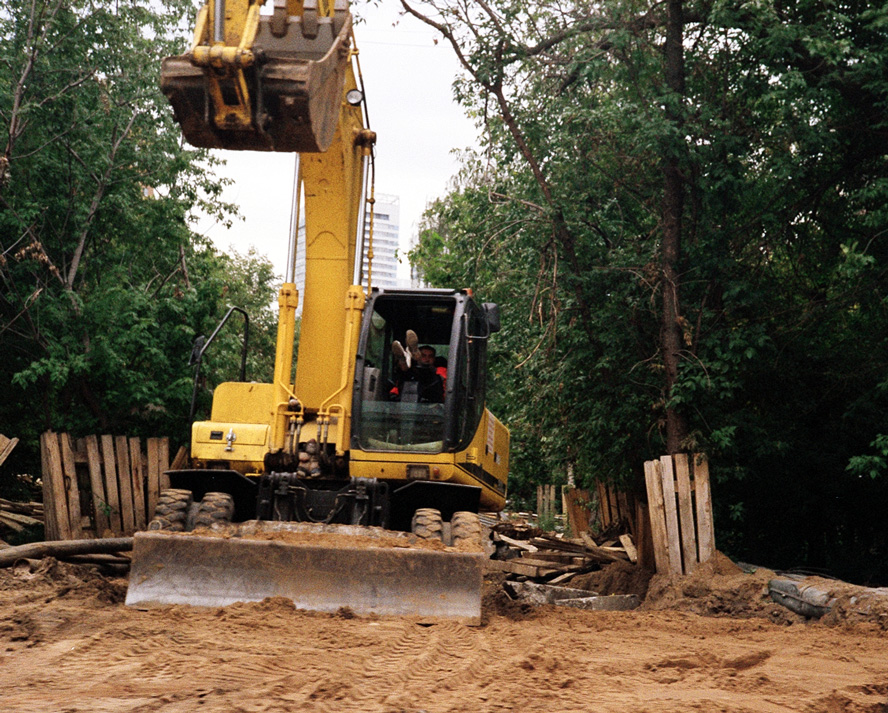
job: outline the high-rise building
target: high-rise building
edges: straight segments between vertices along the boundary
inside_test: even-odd
[[[399,213],[400,209],[398,196],[376,193],[373,211],[373,258],[371,278],[373,287],[390,288],[398,287],[398,268],[397,253],[399,246]],[[295,270],[295,283],[301,294],[305,290],[305,229],[304,222],[300,223],[297,239],[298,243]],[[370,217],[369,211],[365,217],[361,283],[366,285],[368,270],[368,258]]]
[[[399,196],[376,194],[374,209],[373,239],[372,246],[374,255],[371,274],[372,286],[384,288],[398,288],[398,268],[397,253],[399,246]],[[366,284],[368,269],[368,261],[367,257],[370,223],[368,214],[365,220],[364,254],[362,264],[362,283]]]

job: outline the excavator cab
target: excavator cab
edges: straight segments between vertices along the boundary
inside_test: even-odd
[[[323,152],[331,145],[337,124],[350,49],[352,21],[346,1],[335,0],[274,0],[272,15],[260,14],[264,0],[209,0],[198,15],[192,48],[184,54],[163,59],[160,87],[169,100],[187,141],[196,147],[262,151]]]
[[[443,512],[485,509],[494,511],[503,508],[507,478],[509,437],[507,429],[485,408],[487,346],[490,335],[499,329],[499,311],[495,304],[477,304],[467,290],[372,290],[365,307],[355,364],[349,468],[352,476],[387,481],[393,492],[390,522],[394,528],[403,528],[416,508],[436,507]],[[419,348],[434,349],[434,359],[426,364],[412,364],[406,374],[392,350],[395,340],[404,346],[408,329],[416,333]]]
[[[436,454],[464,449],[476,431],[484,409],[486,382],[486,348],[492,325],[484,308],[478,306],[466,292],[450,290],[374,290],[365,312],[356,368],[356,383],[353,398],[353,446],[362,450]],[[392,350],[393,343],[406,344],[406,330],[414,330],[424,351],[434,350],[434,362],[427,364],[414,361],[406,372]]]

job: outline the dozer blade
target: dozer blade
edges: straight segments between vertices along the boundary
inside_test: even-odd
[[[219,607],[238,602],[251,602],[279,596],[291,599],[297,608],[332,613],[345,606],[357,614],[397,615],[431,619],[450,619],[474,626],[480,623],[484,553],[431,550],[408,546],[374,546],[371,539],[342,535],[327,536],[317,543],[247,537],[233,537],[155,532],[136,532],[126,605],[138,607],[172,604]]]
[[[272,31],[272,20],[266,16],[260,20],[254,50],[257,59],[255,65],[242,69],[249,92],[251,126],[246,128],[217,121],[210,83],[218,81],[221,97],[235,97],[236,76],[221,77],[211,69],[195,66],[188,54],[164,58],[161,71],[161,88],[173,107],[175,116],[187,141],[195,147],[284,152],[323,152],[329,147],[335,134],[349,59],[351,16],[347,15],[337,24],[321,25],[315,37],[304,37],[298,22],[282,36]],[[217,108],[224,114],[225,106]]]

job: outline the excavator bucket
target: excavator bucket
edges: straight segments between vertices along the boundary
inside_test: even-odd
[[[448,619],[471,625],[480,624],[482,579],[485,557],[483,553],[421,547],[402,534],[362,527],[251,522],[235,537],[229,535],[155,532],[136,532],[126,605],[141,608],[169,604],[219,607],[236,602],[260,601],[271,596],[291,599],[297,608],[331,613],[346,608],[359,615],[372,614],[406,616],[424,619]]]
[[[161,74],[161,88],[173,107],[175,116],[187,141],[196,147],[283,152],[323,152],[331,145],[337,124],[349,60],[352,19],[345,3],[337,3],[335,14],[328,18],[317,18],[317,3],[306,0],[303,15],[286,16],[284,4],[275,3],[275,15],[259,16],[253,44],[247,49],[233,47],[228,55],[220,48],[195,45],[188,53],[163,59]]]

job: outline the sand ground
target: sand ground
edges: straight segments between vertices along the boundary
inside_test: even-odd
[[[847,598],[824,620],[810,622],[768,601],[762,586],[771,573],[744,574],[726,567],[675,580],[653,578],[643,608],[629,612],[591,612],[547,606],[535,608],[508,600],[494,580],[488,584],[481,627],[443,623],[424,625],[405,619],[355,617],[346,611],[333,615],[297,611],[287,599],[213,609],[173,606],[141,612],[122,605],[127,580],[105,578],[89,568],[44,560],[35,566],[0,570],[0,710],[6,713],[65,712],[103,713],[183,712],[359,711],[394,713],[581,711],[624,713],[684,711],[888,712],[888,619],[885,608]]]

